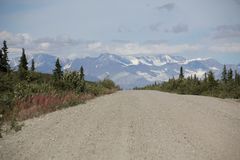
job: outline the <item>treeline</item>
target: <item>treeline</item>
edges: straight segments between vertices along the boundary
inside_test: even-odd
[[[0,71],[1,79],[2,81],[4,77],[10,78],[14,78],[15,83],[16,82],[20,81],[22,82],[26,82],[30,83],[36,81],[34,82],[41,80],[42,78],[40,73],[35,72],[35,63],[34,59],[32,59],[30,69],[28,66],[28,61],[25,53],[25,49],[23,47],[22,50],[22,54],[19,60],[19,62],[18,69],[15,71],[11,69],[8,58],[8,48],[6,42],[4,40],[2,49],[0,51]],[[51,83],[56,89],[69,90],[75,90],[78,92],[85,92],[85,87],[84,70],[82,66],[81,67],[79,72],[74,71],[72,72],[67,72],[63,73],[59,58],[58,60],[57,58],[51,79]],[[8,79],[3,82],[9,82],[12,80]],[[5,83],[1,83],[2,85]],[[6,85],[4,86],[8,86],[10,85]]]
[[[52,74],[46,74],[40,73],[35,70],[35,62],[33,58],[29,66],[24,47],[22,50],[22,54],[19,60],[19,64],[16,70],[11,68],[8,57],[8,49],[7,42],[3,40],[3,45],[0,51],[0,129],[3,122],[11,122],[11,127],[16,129],[16,121],[30,118],[59,109],[85,102],[87,100],[99,95],[112,93],[119,89],[119,87],[115,85],[113,81],[107,79],[97,82],[90,82],[85,80],[84,68],[81,65],[79,71],[63,71],[59,58],[56,61]],[[0,131],[0,137],[1,135],[1,129]]]
[[[180,71],[180,73],[178,79],[172,78],[170,79],[166,82],[160,84],[154,83],[156,84],[146,86],[142,88],[135,88],[138,89],[144,89],[157,90],[176,93],[182,94],[201,95],[211,96],[223,98],[234,98],[239,99],[240,97],[240,74],[236,71],[238,70],[233,71],[230,67],[227,71],[226,65],[224,65],[222,73],[221,79],[216,79],[214,74],[211,70],[207,73],[204,74],[204,78],[201,79],[197,77],[196,73],[192,76],[190,76],[185,78],[183,69],[181,66]]]

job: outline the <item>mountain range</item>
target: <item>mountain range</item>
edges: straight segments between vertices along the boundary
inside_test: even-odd
[[[60,58],[61,64],[64,70],[79,70],[82,65],[85,70],[86,80],[97,81],[106,78],[111,78],[116,84],[120,85],[124,89],[129,89],[135,87],[139,87],[154,83],[155,82],[162,82],[167,80],[173,77],[177,78],[179,74],[179,70],[181,66],[184,68],[184,72],[185,76],[188,76],[196,74],[198,78],[202,78],[205,72],[212,70],[215,74],[217,78],[220,78],[221,72],[224,65],[215,60],[210,58],[206,58],[188,59],[181,56],[175,56],[163,54],[155,55],[122,56],[108,53],[104,53],[96,57],[89,57],[72,59],[64,58]],[[52,73],[57,57],[49,54],[28,54],[27,57],[30,65],[33,57],[35,61],[35,66],[37,71],[45,73]],[[16,69],[18,65],[20,56],[11,55],[9,56],[11,66]],[[226,66],[229,68],[240,70],[240,65],[230,65],[232,64]]]

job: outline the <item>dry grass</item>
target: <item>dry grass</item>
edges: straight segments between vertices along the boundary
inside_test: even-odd
[[[63,92],[65,93],[58,94],[54,93],[44,94],[39,94],[33,95],[23,99],[16,100],[14,109],[15,109],[16,116],[17,120],[24,120],[42,115],[43,114],[55,111],[55,110],[64,108],[78,104],[83,103],[87,100],[94,98],[95,97],[91,94],[80,94],[80,95],[73,92]]]

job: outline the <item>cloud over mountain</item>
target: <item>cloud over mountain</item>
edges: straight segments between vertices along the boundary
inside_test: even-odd
[[[218,42],[219,41],[208,43],[178,43],[172,44],[165,40],[151,40],[143,42],[137,42],[121,40],[116,40],[108,42],[100,41],[95,41],[75,39],[70,37],[64,36],[58,36],[54,38],[50,37],[36,38],[35,40],[29,33],[13,33],[5,31],[1,31],[0,34],[0,41],[6,40],[9,47],[9,51],[12,53],[21,54],[21,48],[25,48],[27,53],[35,54],[36,53],[50,53],[55,56],[70,58],[80,58],[88,56],[96,56],[102,53],[114,53],[120,55],[150,54],[155,54],[162,53],[179,55],[183,53],[190,55],[195,58],[198,55],[195,53],[204,53],[204,52],[217,54],[222,53],[227,54],[225,53],[235,54],[240,53],[239,42],[233,42],[229,43],[228,41]],[[230,35],[234,33],[238,33],[239,27],[238,25],[234,26],[220,26],[216,28],[214,33],[229,33]],[[167,32],[179,33],[187,32],[189,26],[185,25],[177,25],[170,28]]]
[[[34,53],[51,53],[58,56],[63,56],[67,53],[69,54],[64,56],[69,57],[83,57],[89,55],[94,55],[106,52],[111,53],[115,53],[121,55],[130,55],[138,53],[147,54],[156,54],[160,52],[168,53],[169,54],[185,52],[192,52],[200,49],[202,47],[197,44],[189,44],[185,43],[179,44],[169,44],[166,42],[157,42],[159,43],[149,41],[148,43],[142,43],[123,41],[102,42],[98,41],[86,41],[73,39],[68,37],[64,37],[48,38],[49,37],[34,39],[28,34],[13,34],[9,32],[3,31],[5,32],[0,32],[0,41],[7,40],[11,51],[17,51],[21,54],[21,47],[25,48],[27,52]]]

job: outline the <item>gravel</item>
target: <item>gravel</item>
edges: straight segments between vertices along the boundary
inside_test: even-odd
[[[166,160],[240,160],[240,103],[232,100],[226,100],[215,98],[199,96],[180,95],[165,93],[154,91],[121,91],[116,93],[91,100],[84,104],[58,111],[36,118],[25,121],[22,131],[12,134],[7,135],[0,140],[0,159],[3,160],[157,160],[161,159]]]

